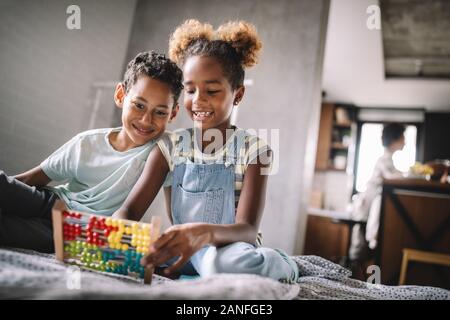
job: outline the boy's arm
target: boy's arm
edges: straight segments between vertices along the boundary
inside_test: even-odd
[[[135,185],[130,192],[127,198],[118,211],[115,212],[113,216],[117,218],[139,221],[142,217],[156,196],[164,182],[166,176],[169,171],[169,166],[161,151],[157,146],[150,153],[140,177]]]
[[[44,172],[40,166],[38,166],[26,172],[25,172],[18,175],[14,176],[14,178],[28,185],[33,186],[44,186],[48,184],[51,180]]]

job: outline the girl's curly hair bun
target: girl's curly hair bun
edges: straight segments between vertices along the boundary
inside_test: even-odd
[[[262,48],[262,43],[257,33],[256,28],[254,25],[244,21],[232,21],[220,26],[216,32],[217,39],[224,41],[230,44],[236,51],[241,60],[241,65],[245,68],[251,67],[258,63],[259,54]]]
[[[190,19],[185,21],[182,25],[178,26],[177,28],[171,36],[169,42],[169,58],[173,61],[179,65],[183,63],[184,58],[184,54],[187,48],[194,42],[200,40],[204,40],[211,41],[214,36],[214,30],[212,25],[206,23],[204,24],[200,23],[199,21],[194,19]]]

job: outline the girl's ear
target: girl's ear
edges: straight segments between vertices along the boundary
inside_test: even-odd
[[[234,97],[233,105],[237,106],[241,101],[243,98],[245,91],[245,86],[240,86],[240,87],[236,89]]]
[[[172,121],[177,115],[179,111],[179,104],[177,103],[172,109],[169,119],[169,121],[167,122],[171,123]]]
[[[114,100],[117,107],[122,108],[123,106],[123,102],[125,98],[125,88],[123,84],[124,83],[118,83],[116,86],[114,96]]]

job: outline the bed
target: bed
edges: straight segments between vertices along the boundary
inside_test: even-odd
[[[56,260],[53,255],[27,250],[0,247],[0,299],[190,299],[237,300],[248,299],[265,300],[269,299],[282,300],[325,299],[417,299],[450,300],[450,291],[438,288],[418,286],[388,286],[368,283],[351,279],[350,271],[325,259],[315,256],[294,256],[293,258],[299,266],[301,277],[297,284],[288,284],[255,275],[237,274],[224,274],[193,280],[172,280],[154,274],[152,285],[145,285],[139,281],[125,276],[75,269]],[[78,286],[74,286],[73,278],[77,272]]]

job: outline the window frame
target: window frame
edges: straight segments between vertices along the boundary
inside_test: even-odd
[[[356,133],[355,150],[353,166],[353,177],[352,190],[351,197],[357,193],[356,184],[360,147],[362,128],[363,124],[386,124],[390,122],[378,121],[364,121],[356,120]],[[415,126],[417,131],[416,140],[416,161],[423,161],[424,145],[425,136],[424,135],[424,124],[421,122],[401,122],[395,121],[395,123],[399,123],[406,126]]]

